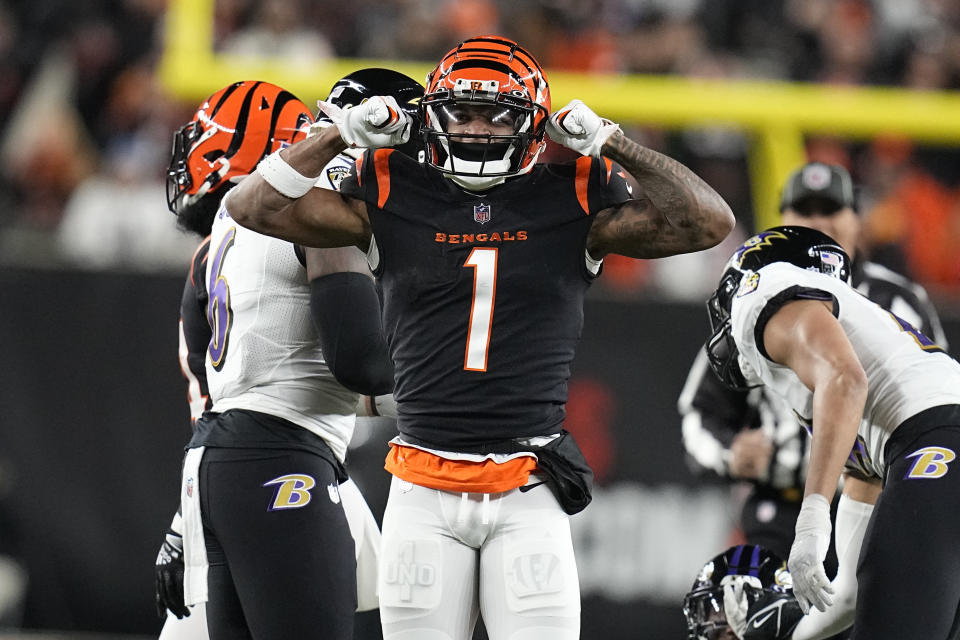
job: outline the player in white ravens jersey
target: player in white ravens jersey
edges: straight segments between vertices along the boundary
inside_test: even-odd
[[[859,476],[883,478],[884,485],[859,552],[857,604],[852,639],[947,638],[956,634],[960,596],[960,558],[952,552],[959,521],[949,506],[960,502],[960,476],[950,468],[960,447],[960,365],[910,324],[862,296],[848,285],[849,258],[835,241],[815,229],[784,226],[767,230],[747,240],[731,259],[708,306],[714,332],[706,347],[712,366],[722,380],[737,387],[765,385],[785,398],[813,438],[803,501],[788,564],[794,579],[794,593],[805,612],[813,605],[823,612],[831,603],[832,590],[822,567],[831,531],[828,503],[844,470]]]
[[[790,409],[777,395],[763,386],[747,391],[732,390],[721,383],[709,368],[705,351],[699,350],[677,405],[683,417],[683,442],[691,467],[697,474],[709,474],[733,481],[748,481],[751,489],[743,504],[739,523],[748,543],[762,546],[786,558],[793,540],[794,525],[801,503],[809,438]],[[853,260],[850,283],[859,292],[920,330],[944,349],[949,348],[936,311],[922,287],[857,253],[857,247],[863,222],[857,205],[853,180],[842,166],[812,161],[797,168],[784,183],[780,205],[781,224],[809,227],[822,231],[837,241]],[[862,500],[852,498],[852,483],[847,483],[837,504],[836,527],[843,528],[849,515],[864,527],[880,484],[877,478],[877,487]],[[817,638],[804,634],[817,616],[807,618],[795,634],[795,640]],[[854,577],[855,565],[838,569],[838,582],[845,569]],[[836,559],[828,555],[828,571]]]
[[[353,429],[358,393],[381,394],[392,388],[392,371],[379,331],[379,305],[362,254],[355,250],[304,250],[234,225],[222,205],[214,216],[196,206],[214,198],[219,205],[233,180],[250,172],[262,156],[302,136],[311,119],[304,106],[281,89],[262,83],[237,83],[212,96],[177,137],[171,169],[171,205],[183,226],[199,232],[208,224],[211,234],[194,258],[182,305],[181,357],[190,385],[192,411],[210,410],[198,418],[185,462],[182,495],[185,577],[170,569],[180,551],[171,530],[158,559],[158,601],[178,616],[190,613],[186,606],[209,599],[209,637],[298,637],[324,627],[327,637],[352,638],[353,612],[377,607],[374,584],[380,530],[361,495],[341,467]],[[201,615],[179,621],[169,616],[161,638],[207,638]],[[354,159],[339,155],[312,186],[335,189],[337,176],[345,175]],[[423,91],[416,82],[399,74],[385,76],[413,94]],[[227,167],[211,180],[204,172],[210,162]],[[382,80],[387,70],[367,70],[367,80]],[[389,86],[376,86],[376,93],[391,93]],[[284,131],[293,114],[297,128]]]
[[[180,326],[180,350],[181,368],[188,381],[188,395],[191,411],[191,422],[195,424],[207,410],[221,411],[224,404],[214,404],[213,398],[224,397],[226,406],[245,395],[241,387],[245,381],[259,381],[258,388],[265,388],[267,394],[280,393],[284,400],[277,401],[268,397],[258,410],[279,415],[290,414],[290,407],[296,407],[292,414],[324,415],[323,396],[329,391],[330,404],[339,403],[337,420],[348,427],[334,436],[341,450],[352,429],[352,421],[342,422],[356,406],[356,394],[331,381],[331,373],[324,363],[316,339],[301,321],[310,307],[310,292],[302,284],[304,274],[302,265],[288,263],[289,248],[271,247],[271,239],[261,236],[250,238],[249,246],[262,249],[262,255],[246,264],[245,268],[268,261],[279,250],[279,263],[285,263],[292,281],[302,283],[290,292],[290,282],[278,277],[280,269],[271,269],[273,282],[263,282],[258,289],[265,291],[274,291],[287,300],[284,304],[269,306],[276,310],[285,304],[289,307],[283,313],[275,313],[254,301],[263,316],[276,322],[282,319],[299,319],[301,332],[307,335],[295,338],[305,348],[293,349],[293,340],[277,340],[278,348],[271,351],[269,360],[278,363],[277,367],[255,356],[247,360],[249,366],[225,381],[220,373],[208,376],[205,368],[209,336],[191,348],[181,319]],[[355,545],[355,556],[357,563],[357,611],[368,611],[378,607],[375,584],[380,534],[377,524],[356,484],[349,478],[339,484],[338,491]],[[206,640],[207,634],[205,605],[199,604],[190,608],[189,615],[179,618],[169,612],[159,640]],[[317,187],[333,189],[335,185],[330,179],[349,169],[354,159],[342,154],[331,161],[326,172],[318,180]],[[299,368],[304,380],[316,379],[316,394],[298,384],[292,393],[284,393],[284,379],[296,378]],[[209,236],[197,251],[193,264],[199,267],[209,263],[208,251],[210,242]],[[285,369],[289,373],[275,388],[268,381],[279,378],[268,369]],[[182,521],[178,512],[171,530],[182,533]],[[273,328],[273,334],[288,332],[285,327]],[[254,282],[261,277],[255,273],[252,278],[240,276],[245,280]],[[212,237],[216,237],[220,225],[214,224]],[[304,357],[312,352],[320,358]],[[257,322],[247,330],[257,330]],[[212,389],[208,388],[208,379],[213,382]],[[234,306],[235,314],[243,314]],[[307,407],[311,402],[318,406]],[[348,404],[342,405],[346,396]],[[298,397],[304,404],[296,402]]]

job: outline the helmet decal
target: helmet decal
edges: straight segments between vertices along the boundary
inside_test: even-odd
[[[736,297],[743,297],[756,290],[759,284],[760,274],[756,272],[752,272],[744,278],[743,277],[737,289]]]
[[[733,260],[738,266],[742,265],[745,255],[760,250],[765,246],[770,246],[774,240],[787,240],[787,237],[782,232],[774,230],[768,230],[757,234],[745,241],[735,253]]]

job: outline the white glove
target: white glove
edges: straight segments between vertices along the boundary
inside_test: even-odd
[[[746,630],[747,625],[748,601],[747,595],[744,590],[744,581],[737,580],[731,583],[724,584],[723,588],[724,592],[724,598],[723,602],[724,612],[728,625],[738,638],[742,639]]]
[[[601,118],[580,100],[575,99],[558,111],[554,112],[550,117],[546,126],[546,131],[550,139],[583,155],[599,157],[602,146],[615,131],[619,130],[619,125],[609,120]]]
[[[744,582],[739,581],[724,584],[724,613],[729,627],[740,640],[785,640],[791,638],[795,629],[804,616],[795,597],[788,592],[778,592],[768,589],[758,589]]]
[[[343,109],[332,103],[318,101],[318,106],[337,126],[342,139],[351,147],[370,148],[388,147],[405,143],[409,139],[412,120],[408,114],[401,110],[395,98],[391,96],[375,96],[358,105]]]
[[[860,550],[874,505],[854,500],[845,494],[839,500],[834,527],[838,564],[837,574],[831,584],[835,592],[833,596],[834,603],[826,613],[812,612],[803,619],[794,631],[792,638],[796,640],[814,640],[819,638],[832,637],[853,624],[856,606],[858,582],[856,576],[856,569]]]
[[[823,562],[827,552],[831,535],[830,506],[829,501],[822,495],[814,493],[804,498],[796,523],[794,540],[788,560],[788,568],[792,577],[794,588],[794,594],[803,612],[808,614],[812,605],[823,612],[834,602],[830,596],[835,591],[825,573]]]

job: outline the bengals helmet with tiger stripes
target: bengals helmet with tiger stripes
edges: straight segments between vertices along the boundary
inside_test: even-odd
[[[546,76],[536,59],[517,43],[505,37],[491,35],[469,38],[447,53],[426,79],[426,93],[420,106],[426,161],[465,188],[486,189],[504,181],[507,177],[524,174],[532,168],[544,146],[545,127],[550,111],[550,94]],[[511,134],[461,133],[451,135],[448,125],[477,110],[483,110],[488,120],[513,127]]]
[[[209,234],[213,219],[224,195],[241,178],[253,172],[259,162],[270,153],[306,137],[307,129],[314,119],[306,105],[289,92],[275,85],[257,81],[242,81],[233,83],[213,94],[202,103],[191,121],[178,130],[174,136],[171,160],[167,173],[167,203],[181,227],[204,236]]]

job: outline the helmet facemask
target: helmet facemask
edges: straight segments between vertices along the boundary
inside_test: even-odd
[[[712,333],[705,346],[710,365],[720,380],[729,387],[739,390],[744,390],[749,388],[739,365],[739,352],[732,334],[730,311],[733,298],[744,274],[740,271],[731,267],[726,270],[717,289],[707,302],[707,307]]]
[[[688,640],[727,640],[727,638],[734,637],[727,622],[723,606],[723,592],[722,587],[687,595],[683,604],[683,612],[687,619],[695,621],[694,628],[688,630]]]
[[[203,155],[203,162],[208,165],[205,175],[198,187],[194,189],[194,178],[190,165],[190,156],[194,149],[216,133],[216,125],[204,127],[200,120],[194,120],[180,128],[174,135],[170,164],[167,171],[166,190],[168,208],[175,213],[185,206],[193,205],[218,185],[229,170],[230,163],[223,150],[213,150]]]

